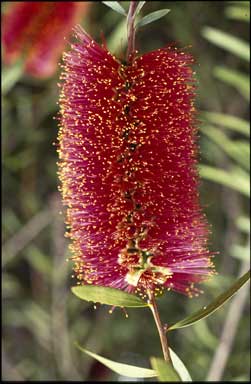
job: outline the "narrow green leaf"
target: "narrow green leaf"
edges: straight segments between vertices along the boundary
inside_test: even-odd
[[[182,381],[191,382],[192,380],[192,379],[187,369],[182,361],[174,351],[170,348],[169,349],[171,358],[175,369],[179,375]]]
[[[151,369],[144,368],[116,362],[98,355],[83,348],[77,343],[74,344],[81,350],[81,351],[97,360],[98,361],[103,364],[110,369],[120,375],[129,377],[138,378],[149,378],[156,377],[157,375],[155,371]]]
[[[249,158],[250,154],[248,151],[249,147],[247,142],[245,147],[242,142],[229,139],[227,135],[223,132],[217,128],[209,125],[201,125],[201,131],[206,135],[222,149],[233,159],[245,168],[249,169]]]
[[[102,1],[103,4],[109,7],[118,13],[122,14],[123,16],[127,16],[125,9],[121,6],[119,2],[115,1]]]
[[[250,51],[249,44],[246,42],[234,36],[217,29],[210,27],[204,27],[202,31],[202,35],[208,40],[214,44],[234,54],[243,59],[250,61]]]
[[[91,285],[85,285],[81,286],[76,286],[71,288],[72,292],[79,298],[83,300],[101,303],[102,304],[118,306],[129,307],[146,307],[148,304],[135,295],[125,292],[121,290],[108,287],[97,286]]]
[[[250,218],[245,216],[239,216],[236,221],[236,225],[239,229],[245,233],[249,234],[250,230]]]
[[[214,124],[219,125],[225,128],[241,133],[249,138],[250,134],[250,127],[249,122],[243,119],[238,118],[238,117],[226,114],[219,113],[213,112],[203,112],[203,117],[204,117],[210,122]]]
[[[7,69],[7,68],[4,69],[2,73],[2,94],[4,95],[11,90],[11,89],[22,76],[23,74],[23,69],[24,69],[23,65],[24,64],[19,61],[13,66]]]
[[[159,381],[166,381],[181,382],[181,379],[176,371],[169,362],[166,361],[160,358],[152,357],[151,357],[150,361],[154,371],[156,371],[158,378]]]
[[[136,28],[139,28],[150,23],[159,19],[163,17],[168,13],[170,12],[170,9],[163,9],[151,13],[145,16],[136,24]]]
[[[230,250],[231,256],[240,260],[244,261],[248,261],[250,257],[250,248],[249,246],[247,247],[235,244],[230,248]]]
[[[229,18],[237,20],[249,22],[250,20],[250,12],[249,8],[240,7],[236,6],[230,6],[232,7],[227,7],[225,11],[226,16]]]
[[[140,12],[142,8],[146,2],[147,1],[139,1],[137,7],[135,11],[135,16],[137,16]]]
[[[113,30],[109,36],[107,40],[107,45],[108,47],[110,52],[114,53],[119,52],[123,50],[127,43],[127,23],[126,19],[123,18],[120,23],[117,23],[116,27],[113,28]]]
[[[199,165],[199,172],[201,177],[209,180],[226,186],[238,191],[239,192],[248,197],[250,196],[250,182],[248,173],[244,172],[240,169],[233,170],[227,171],[210,166],[204,165]]]
[[[238,71],[230,69],[226,67],[222,66],[216,66],[214,69],[213,73],[215,77],[232,86],[247,100],[249,101],[250,97],[250,85],[249,76],[242,73]]]
[[[230,288],[220,295],[212,302],[209,305],[202,308],[198,311],[182,320],[172,325],[168,328],[168,331],[189,326],[202,319],[210,315],[224,304],[229,299],[248,281],[250,277],[250,271],[247,272],[233,284]]]

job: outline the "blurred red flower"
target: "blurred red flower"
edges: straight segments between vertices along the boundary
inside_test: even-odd
[[[81,284],[92,284],[139,292],[143,297],[149,288],[157,294],[165,289],[172,289],[191,296],[200,292],[193,284],[202,281],[213,273],[214,269],[207,246],[208,226],[199,204],[196,137],[197,133],[194,103],[195,86],[191,66],[193,62],[192,56],[173,47],[168,47],[134,57],[130,63],[123,64],[106,49],[92,40],[79,26],[75,30],[78,41],[72,45],[72,49],[63,56],[64,61],[60,102],[61,110],[61,126],[59,134],[59,175],[64,203],[68,206],[67,223],[70,231],[68,235],[73,241],[71,246],[76,263],[75,272]]]
[[[3,17],[2,24],[2,40],[4,49],[3,58],[5,64],[8,65],[13,63],[20,58],[24,59],[25,63],[25,71],[29,74],[36,77],[49,77],[56,71],[58,62],[66,44],[65,38],[68,37],[74,24],[76,24],[87,10],[90,4],[89,2],[40,2],[27,1],[25,2],[16,2],[10,3],[6,13]]]

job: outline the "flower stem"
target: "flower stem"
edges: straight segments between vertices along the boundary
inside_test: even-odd
[[[148,290],[148,295],[149,299],[148,304],[153,314],[154,319],[158,330],[161,344],[165,361],[168,361],[173,366],[169,350],[168,342],[165,330],[161,322],[156,302],[154,295],[152,291]]]
[[[130,61],[132,55],[135,50],[135,24],[134,26],[135,18],[135,13],[137,5],[137,1],[130,1],[130,5],[129,10],[127,17],[127,26],[128,40],[127,57],[127,61]]]

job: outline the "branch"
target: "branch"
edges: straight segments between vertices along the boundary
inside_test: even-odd
[[[208,373],[206,381],[221,381],[228,359],[232,349],[240,319],[241,319],[242,313],[245,307],[246,298],[249,291],[249,284],[246,284],[234,297],[228,311],[221,335],[219,344],[216,350]],[[247,268],[249,263],[246,261],[244,261],[241,266],[240,276],[247,270]]]
[[[49,210],[44,210],[33,216],[31,220],[20,229],[20,231],[15,234],[11,239],[7,240],[3,246],[3,252],[4,256],[2,262],[3,267],[9,262],[26,246],[50,223],[52,219],[51,214]]]
[[[148,303],[153,315],[159,334],[162,348],[164,357],[164,360],[169,362],[173,365],[170,354],[169,349],[167,338],[167,336],[164,328],[162,325],[157,306],[156,301],[154,295],[150,289],[148,292],[148,295],[149,299]]]
[[[62,208],[60,200],[55,194],[50,202],[50,206],[53,218],[52,225],[52,244],[53,266],[52,275],[51,306],[51,317],[52,347],[54,354],[57,367],[62,376],[66,379],[71,380],[80,380],[81,376],[75,366],[74,356],[72,356],[71,343],[69,332],[67,312],[67,272],[68,266],[66,260],[67,243],[64,236],[65,229],[63,220],[59,213]]]
[[[127,61],[130,61],[135,50],[135,24],[134,26],[135,18],[135,13],[137,6],[137,1],[131,1],[127,18],[127,24],[128,42],[127,57]]]

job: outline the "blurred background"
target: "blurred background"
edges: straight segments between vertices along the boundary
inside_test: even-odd
[[[125,48],[125,18],[99,2],[92,2],[77,11],[77,18],[73,15],[68,24],[53,11],[53,1],[49,12],[43,6],[43,16],[38,23],[34,19],[28,29],[27,13],[15,10],[12,2],[2,2],[3,67],[2,72],[2,142],[3,197],[2,226],[3,253],[2,262],[3,339],[2,354],[3,380],[23,381],[66,380],[124,381],[129,379],[119,376],[83,354],[74,345],[74,341],[96,353],[117,361],[148,367],[150,355],[161,356],[159,340],[151,313],[146,309],[128,309],[128,319],[118,307],[111,316],[107,306],[99,306],[94,310],[93,305],[77,299],[69,290],[76,280],[72,278],[72,263],[65,260],[69,257],[68,242],[64,237],[65,227],[60,196],[57,190],[57,156],[55,144],[58,130],[57,124],[59,67],[54,64],[60,60],[60,53],[47,52],[58,46],[65,50],[64,43],[56,38],[57,33],[69,38],[65,27],[77,21],[100,43],[103,32],[110,50],[121,57]],[[229,286],[248,269],[250,241],[249,192],[249,1],[147,1],[141,12],[142,16],[164,7],[172,10],[166,17],[144,27],[137,33],[136,44],[140,52],[147,52],[174,42],[180,47],[188,47],[196,59],[195,69],[198,80],[197,106],[200,120],[200,142],[201,202],[211,227],[210,249],[219,253],[214,260],[219,274],[202,286],[205,293],[197,298],[189,299],[177,293],[169,292],[158,300],[162,322],[172,323],[181,319],[205,305]],[[245,285],[232,300],[210,317],[190,327],[171,332],[169,336],[170,345],[184,362],[195,381],[248,381],[250,369],[250,343],[248,285]],[[43,70],[46,60],[50,60],[48,71]],[[128,10],[129,2],[120,2]],[[60,19],[64,29],[60,30]]]

